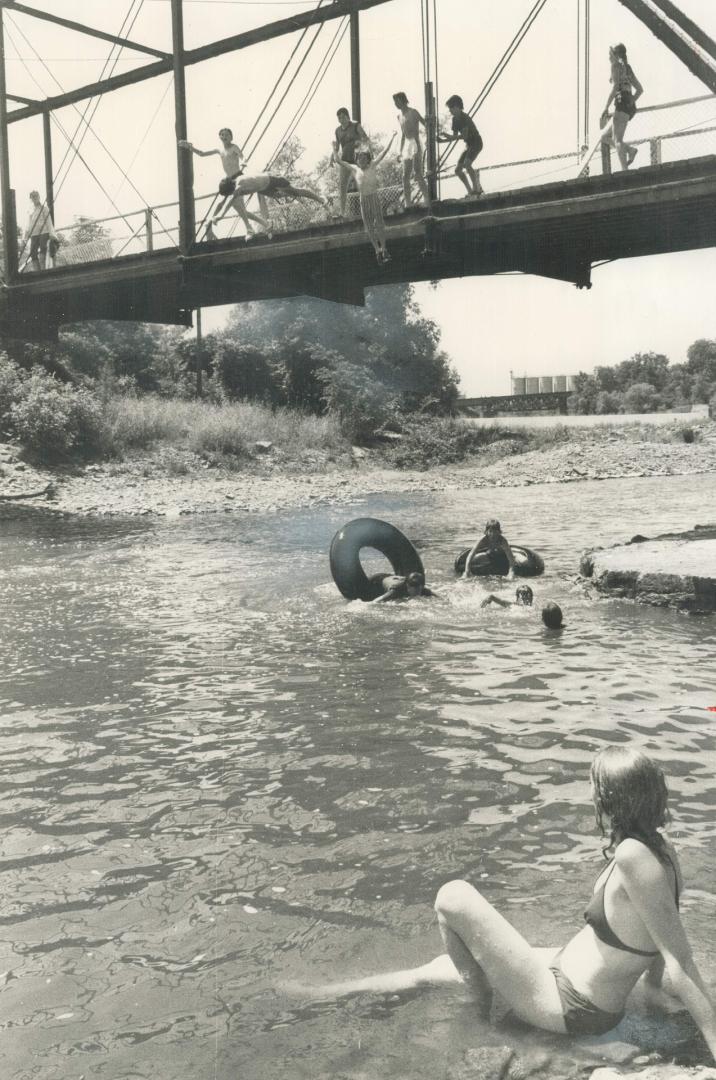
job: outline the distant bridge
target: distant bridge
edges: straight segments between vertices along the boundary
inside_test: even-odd
[[[530,394],[493,396],[458,399],[458,409],[461,414],[470,417],[493,417],[507,415],[523,415],[527,413],[557,413],[565,416],[568,411],[568,399],[574,391],[553,391]]]
[[[392,263],[377,265],[359,221],[311,220],[287,212],[284,229],[271,239],[257,238],[249,244],[243,237],[205,241],[197,224],[190,150],[177,149],[178,203],[118,215],[124,222],[136,218],[127,241],[98,240],[82,261],[82,246],[68,247],[64,265],[33,273],[21,273],[15,241],[15,205],[9,178],[8,126],[29,116],[43,116],[47,204],[54,209],[50,116],[56,110],[172,70],[174,74],[176,135],[187,138],[184,67],[337,18],[350,30],[353,114],[360,119],[359,12],[391,0],[341,0],[193,50],[183,47],[182,0],[171,0],[173,39],[170,53],[140,45],[11,0],[0,0],[0,184],[3,214],[4,281],[0,295],[0,333],[27,339],[53,339],[62,324],[91,319],[118,319],[191,325],[193,309],[243,301],[308,295],[351,304],[363,304],[365,289],[377,285],[514,272],[537,274],[589,288],[593,265],[618,259],[708,247],[716,245],[716,154],[661,163],[663,140],[716,130],[691,126],[662,136],[633,140],[649,145],[650,165],[611,175],[607,152],[602,174],[503,191],[474,201],[440,198],[441,159],[436,144],[436,105],[429,79],[426,83],[427,152],[432,204],[386,216]],[[5,81],[3,13],[28,14],[153,55],[151,63],[40,102],[8,93]],[[711,91],[716,93],[716,44],[668,0],[620,0],[648,25]],[[579,152],[534,160],[572,159],[578,172]],[[536,0],[534,18],[546,1]],[[436,0],[421,0],[426,9]]]

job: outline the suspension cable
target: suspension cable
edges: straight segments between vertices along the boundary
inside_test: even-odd
[[[94,137],[105,151],[112,162],[117,167],[143,204],[148,207],[148,202],[95,130],[87,122],[87,130],[91,131]],[[13,26],[17,31],[41,63],[47,72],[63,93],[65,92],[64,88],[23,32],[13,21]],[[87,167],[114,209],[129,228],[131,228],[124,215],[119,209],[111,196],[100,182],[79,153],[79,147],[76,147],[76,153]],[[66,139],[74,146],[74,142],[53,113],[52,117]],[[153,215],[169,236],[170,232],[159,218],[156,212],[152,210]],[[81,115],[77,106],[73,105],[74,111]],[[44,92],[35,78],[32,76],[36,84]],[[12,21],[8,12],[8,20]]]
[[[255,141],[253,147],[249,150],[248,145],[279,87],[280,83],[297,53],[311,27],[305,27],[295,45],[278,78],[275,82],[264,104],[244,141],[244,150],[245,156],[255,153],[267,130],[284,101],[304,63],[318,35],[325,24],[320,22],[317,32],[282,95],[268,123]],[[325,0],[319,0],[316,10],[320,9]]]
[[[72,151],[72,144],[68,144],[62,159],[56,170],[53,180],[53,184],[59,184],[56,194],[60,192],[65,179],[72,166],[72,160],[68,166],[65,177],[59,182],[64,165]],[[81,131],[84,122],[89,126],[93,115],[88,122],[86,118],[93,104],[97,105],[100,99],[89,99],[75,128],[72,135],[73,140],[77,138]],[[126,31],[126,37],[130,34],[137,16],[137,14],[129,25],[130,16],[136,0],[130,0],[130,4],[118,32],[119,37]],[[104,62],[97,81],[101,81],[104,77],[110,64],[117,45],[113,43]],[[77,146],[81,147],[87,132],[86,126]],[[113,73],[122,50],[119,48],[115,62],[110,73]]]
[[[286,130],[280,140],[272,156],[267,165],[267,169],[272,166],[283,147],[293,135],[321,85],[328,71],[348,29],[350,21],[349,16],[346,16],[339,25],[329,46],[300,105]]]
[[[124,215],[116,205],[82,154],[78,150],[78,157],[100,189],[117,213],[127,226],[131,233],[132,228]],[[10,42],[17,53],[17,57],[23,65],[31,79],[43,95],[45,91],[25,62],[10,31],[9,27],[6,26],[6,34]],[[71,141],[69,134],[61,123],[53,113],[52,118],[66,140]],[[24,244],[19,256],[21,256],[26,244]]]
[[[536,0],[535,4],[515,35],[485,83],[468,112],[470,116],[474,115],[484,103],[504,70],[548,0]],[[441,156],[439,162],[440,167],[453,151],[455,145],[451,143]]]

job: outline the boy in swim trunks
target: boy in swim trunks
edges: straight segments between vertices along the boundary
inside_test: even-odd
[[[223,128],[218,132],[221,143],[221,148],[204,151],[200,150],[187,140],[178,140],[179,147],[190,150],[198,156],[205,157],[219,154],[226,177],[220,186],[220,193],[225,200],[231,194],[233,181],[241,175],[245,166],[245,159],[239,146],[234,143],[231,129]],[[258,216],[247,211],[242,201],[240,206],[235,207],[244,224],[248,239],[255,234],[250,220],[266,228],[269,224]],[[218,216],[208,225],[206,239],[214,239],[213,228],[214,221],[219,220]],[[222,218],[232,203],[225,202]],[[227,194],[223,194],[225,187]]]
[[[445,102],[452,116],[452,135],[443,134],[438,136],[437,142],[454,142],[462,139],[465,143],[465,149],[460,156],[455,171],[467,190],[466,198],[478,197],[484,194],[479,177],[479,171],[473,168],[473,163],[483,148],[483,142],[479,132],[470,116],[464,110],[463,99],[457,95],[453,95]]]
[[[270,235],[270,220],[266,199],[270,198],[279,200],[286,197],[310,199],[324,207],[328,205],[324,198],[308,189],[295,187],[287,178],[264,173],[253,176],[243,176],[236,181],[235,192],[219,214],[214,217],[212,224],[216,224],[233,207],[247,226],[247,237],[252,234],[246,218],[251,217],[261,223]],[[248,214],[245,207],[244,196],[257,194],[262,217]]]
[[[397,92],[393,97],[393,101],[400,111],[398,117],[401,129],[401,139],[398,160],[402,161],[404,200],[406,209],[412,205],[411,180],[413,176],[426,205],[430,202],[428,187],[423,172],[424,155],[420,137],[419,125],[426,127],[424,119],[417,110],[409,106],[407,96],[402,92]]]
[[[360,122],[351,120],[348,108],[339,108],[336,114],[340,125],[336,128],[333,146],[334,153],[343,161],[349,164],[356,165],[356,149],[359,144],[368,144],[368,138]],[[339,180],[340,211],[342,216],[346,217],[347,194],[353,180],[349,170],[341,170]]]

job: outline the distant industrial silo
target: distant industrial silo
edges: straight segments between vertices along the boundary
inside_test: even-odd
[[[556,392],[563,392],[567,390],[567,377],[564,375],[553,376],[553,390]]]
[[[521,396],[525,394],[525,389],[526,381],[525,377],[518,377],[512,376],[512,395]]]
[[[553,389],[553,380],[551,376],[545,376],[539,378],[539,389],[540,393],[551,393]]]

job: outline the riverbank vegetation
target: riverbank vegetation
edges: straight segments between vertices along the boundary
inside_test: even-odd
[[[479,454],[486,460],[580,439],[556,421],[548,430],[519,428],[506,419],[500,427],[470,424],[457,419],[458,377],[440,344],[439,327],[422,314],[410,285],[369,291],[365,307],[351,307],[302,298],[236,306],[223,329],[207,335],[201,343],[181,329],[139,324],[100,322],[67,327],[53,347],[6,342],[0,357],[0,439],[11,439],[30,460],[53,466],[92,460],[120,460],[154,450],[178,471],[195,461],[242,470],[257,462],[316,470],[332,463],[352,463],[369,453],[374,463],[397,469],[421,469],[459,463]],[[572,411],[581,413],[630,412],[683,407],[716,393],[716,341],[696,341],[683,365],[671,365],[663,354],[646,353],[578,377],[578,389],[571,399]],[[640,437],[698,439],[699,429],[686,422],[683,429]],[[203,394],[196,395],[199,375]]]
[[[576,390],[569,400],[570,412],[578,414],[640,414],[665,410],[689,409],[690,405],[710,402],[716,406],[716,341],[702,339],[694,342],[687,351],[687,361],[682,364],[671,364],[665,355],[652,352],[640,353],[614,366],[597,366],[591,374],[581,372],[576,378]]]

